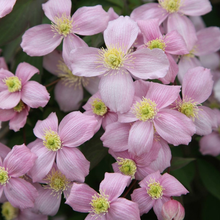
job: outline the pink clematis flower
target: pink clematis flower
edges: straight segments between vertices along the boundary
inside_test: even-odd
[[[81,102],[83,98],[83,87],[89,92],[92,94],[96,93],[98,91],[98,87],[100,79],[99,77],[80,77],[72,74],[72,73],[69,69],[64,62],[60,52],[56,50],[53,51],[53,52],[45,56],[43,60],[43,64],[44,68],[53,74],[60,78],[60,81],[56,84],[54,92],[55,94],[55,98],[58,103],[61,110],[65,112],[76,110],[78,110],[81,105]]]
[[[0,18],[4,17],[5,16],[11,12],[16,2],[16,0],[1,0],[0,3]]]
[[[29,81],[31,77],[35,74],[39,72],[39,70],[33,66],[27,63],[23,62],[18,65],[15,75],[8,71],[4,69],[0,69],[0,109],[11,109],[17,107],[21,111],[25,106],[24,104],[32,108],[44,107],[48,102],[50,97],[45,87],[34,81]]]
[[[163,204],[171,200],[171,196],[180,196],[183,194],[187,194],[188,190],[176,179],[172,176],[167,173],[161,175],[159,171],[156,172],[151,174],[145,177],[139,184],[141,188],[137,189],[135,189],[131,195],[132,201],[136,202],[139,206],[140,214],[143,215],[144,213],[148,213],[152,206],[154,211],[157,216],[158,220],[163,220],[162,212],[162,208]]]
[[[114,219],[120,220],[129,219],[136,220],[140,220],[139,210],[137,204],[124,198],[118,198],[122,193],[127,185],[131,177],[123,175],[119,173],[105,173],[105,179],[100,183],[99,192],[98,194],[94,189],[90,188],[87,184],[82,184],[74,183],[71,190],[69,197],[67,199],[66,203],[72,207],[76,211],[81,212],[85,212],[83,213],[89,212],[85,220],[96,220],[94,219],[109,220]]]
[[[139,30],[137,23],[127,16],[126,17],[120,16],[120,17],[110,22],[107,28],[104,32],[104,38],[107,49],[100,49],[87,47],[74,49],[71,53],[71,71],[76,75],[89,77],[102,75],[99,86],[100,95],[105,104],[113,111],[122,113],[128,111],[132,103],[134,92],[133,80],[131,76],[132,75],[137,78],[146,79],[152,79],[164,77],[168,71],[169,65],[167,58],[163,51],[158,49],[152,50],[145,48],[132,52],[131,48],[137,37]]]
[[[77,47],[87,46],[87,44],[79,37],[74,33],[81,35],[93,35],[98,33],[104,31],[107,26],[108,21],[109,17],[108,13],[103,10],[101,4],[93,7],[81,7],[74,13],[72,17],[70,16],[71,10],[71,0],[50,0],[42,5],[45,15],[51,20],[52,24],[44,24],[33,27],[26,31],[22,38],[21,46],[26,53],[31,56],[42,56],[51,53],[64,39],[63,46],[63,56],[65,63],[68,59],[69,51]]]
[[[58,119],[55,113],[51,113],[45,120],[37,122],[33,130],[35,135],[38,139],[36,140],[28,146],[37,156],[35,164],[31,170],[30,169],[30,174],[34,182],[40,181],[48,174],[51,169],[53,165],[55,160],[58,168],[68,179],[81,182],[84,182],[85,176],[87,176],[89,172],[89,167],[90,163],[84,156],[79,149],[76,148],[88,140],[94,135],[97,124],[97,120],[93,116],[89,116],[85,115],[80,112],[72,112],[65,116],[58,127]]]
[[[25,175],[33,166],[37,156],[33,153],[24,145],[15,145],[12,149],[7,155],[2,162],[1,156],[0,159],[0,197],[5,196],[12,206],[17,207],[22,209],[34,206],[34,202],[37,195],[36,189],[28,182],[24,180],[21,176]]]

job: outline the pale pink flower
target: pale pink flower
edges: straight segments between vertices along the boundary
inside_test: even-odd
[[[202,67],[196,67],[187,71],[187,72],[184,76],[182,84],[182,101],[179,97],[175,104],[177,110],[186,115],[195,124],[196,128],[196,133],[200,135],[205,135],[211,133],[212,129],[212,116],[211,110],[207,107],[200,105],[205,101],[206,101],[211,94],[212,93],[213,85],[212,74],[211,76],[210,70]]]
[[[163,204],[162,208],[162,212],[163,220],[183,220],[185,216],[185,212],[184,208],[181,204],[181,203],[176,200],[173,200],[173,199]]]
[[[55,96],[55,98],[58,103],[61,110],[66,112],[76,110],[78,110],[81,105],[81,102],[83,98],[83,87],[89,92],[92,94],[96,93],[98,91],[98,87],[100,79],[99,77],[80,77],[72,74],[72,73],[69,69],[64,62],[60,52],[56,50],[53,51],[53,52],[45,56],[43,60],[43,64],[44,68],[53,74],[60,78],[60,80],[56,85],[54,90]]]
[[[16,0],[1,0],[0,3],[0,18],[4,17],[5,16],[11,12],[16,2]]]
[[[220,154],[220,145],[219,147],[220,139],[220,110],[218,109],[214,109],[213,111],[212,118],[217,122],[217,126],[212,128],[213,129],[212,133],[209,134],[202,137],[199,142],[200,150],[200,152],[204,155],[209,155],[216,156]]]
[[[109,17],[108,13],[103,10],[101,5],[90,7],[81,7],[74,13],[72,17],[70,16],[72,3],[71,0],[50,0],[42,5],[45,15],[51,20],[52,24],[44,24],[33,27],[26,31],[22,38],[21,46],[26,53],[31,56],[42,56],[51,53],[64,39],[63,46],[63,57],[65,61],[68,61],[68,58],[70,50],[79,47],[87,46],[85,42],[79,37],[74,33],[81,35],[93,35],[98,33],[104,31],[107,26],[108,21]]]
[[[176,146],[180,144],[188,144],[191,140],[192,135],[195,133],[195,127],[191,120],[184,115],[175,110],[168,108],[168,106],[174,102],[179,96],[180,86],[172,86],[164,85],[157,83],[150,82],[146,82],[139,80],[135,82],[136,94],[132,106],[128,112],[124,114],[119,114],[119,122],[126,123],[133,123],[129,132],[128,145],[128,151],[138,155],[149,152],[152,146],[153,141],[155,132],[167,142]]]
[[[187,194],[188,190],[176,179],[174,177],[167,173],[161,175],[159,171],[156,172],[151,174],[145,177],[139,184],[141,188],[137,189],[135,189],[131,195],[132,201],[136,202],[139,206],[140,214],[143,215],[144,213],[148,213],[152,206],[154,211],[157,216],[158,220],[163,220],[162,212],[162,208],[163,204],[171,200],[171,196],[180,196],[183,194]]]
[[[139,210],[137,204],[124,198],[118,198],[122,193],[127,185],[131,177],[123,175],[119,173],[105,173],[105,179],[100,183],[99,192],[98,194],[94,189],[90,188],[87,184],[82,184],[74,183],[71,190],[69,197],[67,199],[66,204],[70,205],[74,210],[80,212],[85,212],[83,213],[89,212],[85,220],[96,220],[94,219],[109,220],[113,219],[122,220],[129,219],[136,220],[140,220]]]
[[[118,116],[117,113],[114,112],[109,109],[102,100],[99,92],[97,92],[97,93],[90,97],[86,104],[82,107],[86,110],[83,114],[90,115],[94,115],[98,122],[96,131],[100,130],[101,125],[105,130],[107,125],[117,121],[118,120]]]
[[[118,18],[109,22],[107,29],[104,32],[104,39],[107,49],[100,49],[88,47],[78,48],[74,49],[71,53],[71,71],[76,75],[89,77],[102,75],[99,86],[99,89],[102,99],[109,108],[113,111],[122,113],[128,111],[132,103],[134,92],[133,80],[131,76],[132,75],[137,78],[146,79],[152,79],[164,77],[166,75],[169,65],[167,58],[163,51],[158,49],[152,50],[145,48],[132,52],[131,48],[135,41],[139,31],[137,24],[127,16],[125,17],[121,16]]]
[[[33,166],[37,156],[33,153],[24,145],[15,145],[12,149],[7,155],[2,162],[1,156],[0,159],[0,177],[1,175],[0,184],[0,197],[3,196],[3,193],[10,203],[14,206],[22,209],[34,206],[34,202],[37,195],[36,189],[31,184],[20,177],[26,174]]]
[[[45,120],[37,122],[33,130],[35,135],[38,139],[36,140],[30,145],[31,151],[35,153],[37,157],[35,164],[31,170],[30,174],[34,182],[40,181],[48,174],[51,169],[53,165],[55,160],[58,168],[68,179],[83,182],[85,178],[89,172],[89,162],[78,148],[76,148],[88,140],[94,135],[97,124],[97,120],[93,116],[89,116],[85,115],[80,112],[72,112],[65,116],[62,120],[58,127],[58,119],[55,113],[51,113]]]
[[[29,81],[33,75],[39,72],[39,70],[33,66],[24,62],[19,64],[16,70],[15,75],[7,70],[3,69],[0,69],[0,109],[11,109],[15,107],[21,103],[19,110],[22,110],[24,106],[23,103],[32,108],[44,107],[48,102],[50,97],[48,92],[47,92],[46,88],[37,82],[33,81]]]

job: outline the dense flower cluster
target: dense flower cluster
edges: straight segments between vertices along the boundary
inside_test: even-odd
[[[56,77],[55,98],[60,109],[66,113],[59,124],[60,116],[51,107],[36,124],[28,123],[32,126],[35,139],[21,145],[16,145],[11,149],[0,142],[0,200],[2,204],[2,214],[6,220],[22,220],[45,219],[58,213],[63,192],[66,202],[74,211],[88,213],[86,220],[139,220],[143,214],[147,213],[153,208],[158,220],[171,219],[182,220],[185,214],[183,206],[172,198],[190,193],[176,178],[169,174],[172,157],[170,146],[189,145],[194,134],[203,136],[200,140],[200,150],[202,154],[218,155],[220,151],[220,110],[201,105],[212,95],[213,99],[220,100],[219,91],[220,80],[215,73],[220,61],[217,52],[220,48],[220,29],[216,27],[206,28],[199,17],[211,11],[211,3],[207,0],[158,0],[158,3],[149,3],[136,7],[129,16],[118,15],[111,7],[107,13],[101,5],[79,8],[71,15],[72,0],[49,0],[41,5],[45,15],[52,24],[41,24],[27,29],[23,34],[20,45],[24,52],[30,56],[43,56],[43,67]],[[39,70],[32,65],[25,62],[19,64],[14,74],[9,71],[5,61],[1,57],[0,64],[0,122],[9,121],[9,129],[17,132],[25,126],[30,112],[39,107],[43,110],[53,95],[46,87],[31,79]],[[80,147],[95,135],[99,135],[104,148],[108,148],[108,152],[115,160],[112,173],[106,172],[97,192],[84,182],[86,177],[90,172],[90,161],[83,154]],[[84,40],[83,36],[91,36],[103,32],[103,47],[90,47]],[[11,12],[16,1],[0,1],[0,18]],[[92,95],[85,102],[83,87]],[[213,77],[219,80],[214,85]],[[82,112],[78,111],[82,106]]]

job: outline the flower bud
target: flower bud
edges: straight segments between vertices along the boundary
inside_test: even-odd
[[[162,211],[162,215],[164,220],[183,220],[185,216],[185,212],[184,208],[181,204],[181,203],[175,200],[171,200],[163,204]]]

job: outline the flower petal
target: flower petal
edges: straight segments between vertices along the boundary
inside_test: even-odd
[[[4,17],[5,16],[11,12],[13,8],[15,3],[16,3],[16,0],[7,0],[5,1],[1,1],[0,4],[0,18]]]
[[[3,109],[10,109],[15,107],[19,102],[21,98],[21,92],[10,92],[7,90],[3,90],[5,91],[0,92],[0,108]]]

